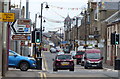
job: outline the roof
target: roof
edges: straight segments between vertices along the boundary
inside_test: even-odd
[[[63,55],[72,55],[70,54],[60,54],[56,56]]]
[[[110,23],[115,22],[120,20],[120,11],[118,11],[105,20],[103,21],[106,22]]]
[[[118,10],[118,2],[104,2],[103,7],[104,5],[103,9],[106,10]]]
[[[86,50],[86,53],[100,53],[102,52],[98,49],[90,49]]]

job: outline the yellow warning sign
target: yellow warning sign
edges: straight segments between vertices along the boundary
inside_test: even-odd
[[[13,13],[0,13],[0,22],[14,22],[14,20],[15,14]]]

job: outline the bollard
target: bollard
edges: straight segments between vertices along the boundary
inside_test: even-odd
[[[37,57],[36,60],[37,67],[35,67],[39,70],[42,70],[42,57]]]

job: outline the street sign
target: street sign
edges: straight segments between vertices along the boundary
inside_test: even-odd
[[[14,40],[30,40],[30,35],[13,35],[12,38]]]
[[[0,22],[14,22],[14,18],[15,14],[13,13],[0,13]]]
[[[30,34],[31,32],[31,19],[17,19],[15,23],[14,21],[14,24],[11,26],[15,34]]]

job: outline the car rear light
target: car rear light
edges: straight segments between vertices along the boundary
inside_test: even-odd
[[[58,58],[56,61],[60,61]]]
[[[70,65],[74,65],[74,62],[70,62]]]
[[[71,61],[75,61],[73,60],[68,60]]]

